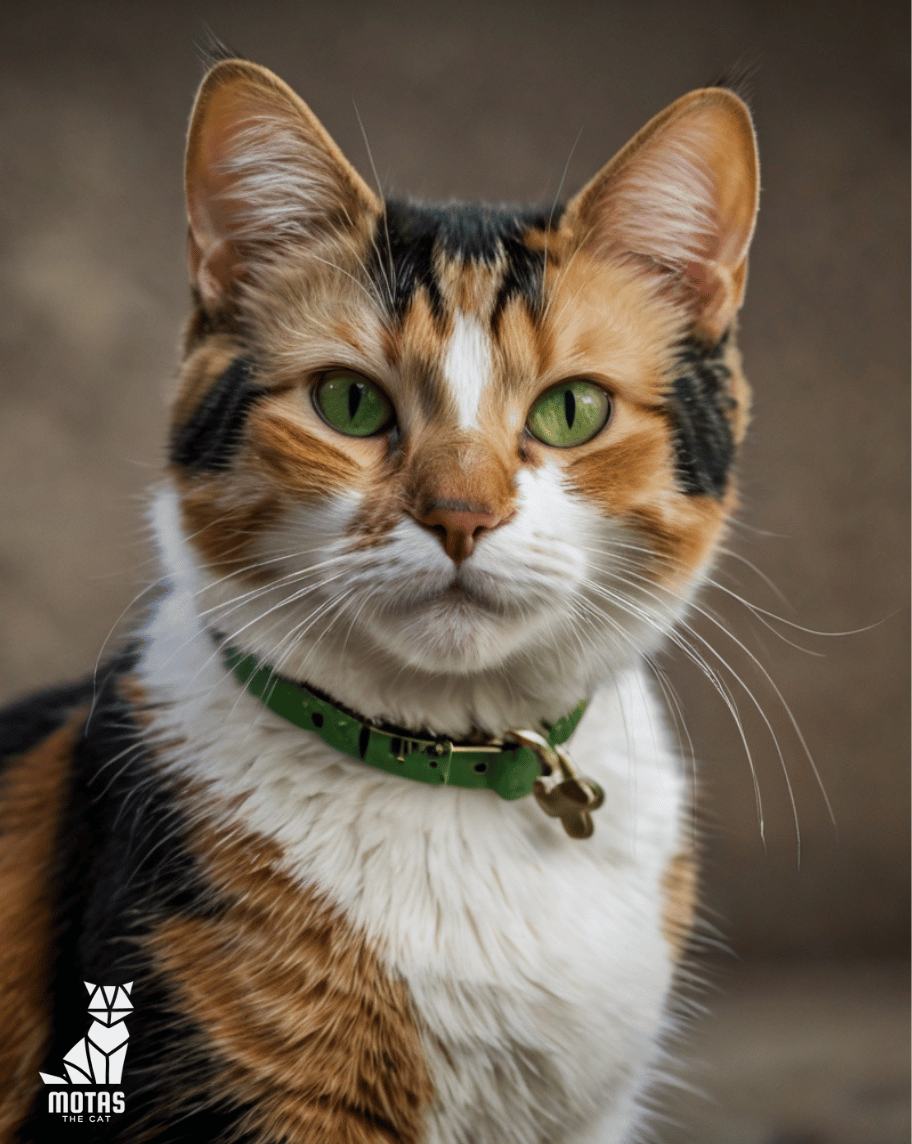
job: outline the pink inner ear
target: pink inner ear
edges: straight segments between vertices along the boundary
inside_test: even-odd
[[[225,240],[211,241],[205,249],[200,244],[191,225],[188,240],[188,268],[191,281],[197,286],[204,304],[208,309],[219,308],[242,272],[242,264],[233,245]]]
[[[250,213],[254,205],[239,190],[243,180],[238,168],[247,155],[262,152],[259,164],[264,171],[268,169],[266,156],[271,136],[283,130],[283,121],[278,110],[263,106],[244,84],[233,84],[226,90],[216,91],[206,106],[204,116],[193,136],[194,147],[188,155],[187,183],[188,205],[192,229],[201,242],[217,242],[232,235],[238,228],[239,220]],[[244,165],[248,171],[255,165],[248,160]]]
[[[243,129],[245,109],[243,99],[227,97],[230,93],[216,92],[205,108],[202,121],[194,126],[186,176],[189,223],[188,265],[191,279],[196,285],[207,308],[218,309],[230,293],[240,271],[238,253],[228,237],[235,228],[234,216],[250,207],[231,194],[236,179],[228,167],[232,149],[232,140],[237,140]]]
[[[682,276],[691,292],[690,303],[695,318],[702,332],[712,341],[717,341],[727,328],[740,305],[741,297],[738,274],[734,275],[724,266],[711,262],[693,261],[685,265]],[[742,264],[742,270],[746,268],[746,264]],[[739,278],[743,282],[743,272]]]

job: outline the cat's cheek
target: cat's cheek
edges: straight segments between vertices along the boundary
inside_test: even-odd
[[[656,506],[638,508],[630,518],[656,556],[646,574],[661,588],[683,598],[692,594],[707,574],[728,515],[727,502],[736,498],[732,489],[722,501],[710,496],[685,496],[679,494]]]
[[[346,489],[361,486],[364,474],[362,466],[341,447],[291,420],[270,415],[266,412],[253,412],[249,425],[250,466],[268,482],[290,498],[312,501],[330,497]]]
[[[274,526],[279,514],[279,497],[270,488],[254,489],[224,478],[178,481],[180,531],[211,573],[218,575],[235,574],[258,584],[263,579],[255,553],[258,542]]]
[[[641,409],[617,403],[611,422],[605,432],[587,445],[562,451],[559,458],[567,485],[610,519],[625,519],[640,505],[662,503],[675,481],[667,419],[658,411]]]
[[[566,468],[567,485],[596,509],[606,522],[621,523],[637,535],[640,551],[637,572],[653,583],[683,594],[711,556],[724,522],[735,506],[736,496],[733,485],[720,497],[682,492],[677,485],[665,419],[652,413],[632,433],[602,449],[593,450],[572,461]]]
[[[343,492],[310,501],[281,499],[269,528],[260,533],[254,549],[271,581],[290,588],[294,582],[288,579],[315,567],[325,567],[327,561],[337,567],[347,546],[346,536],[360,508],[361,497],[355,492]]]

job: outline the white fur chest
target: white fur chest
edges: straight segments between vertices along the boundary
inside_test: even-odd
[[[152,625],[141,672],[152,696],[169,699],[167,734],[176,731],[187,745],[177,762],[184,771],[205,780],[219,802],[234,802],[244,826],[279,842],[292,876],[323,893],[365,934],[391,973],[407,982],[423,1037],[437,1096],[427,1122],[427,1144],[467,1142],[620,1142],[658,1032],[673,960],[662,930],[662,878],[679,845],[680,778],[641,678],[634,673],[595,698],[570,744],[580,769],[600,782],[607,794],[592,839],[574,842],[528,798],[509,804],[493,793],[424,786],[368,769],[286,723],[226,678],[199,626],[187,641],[189,615],[179,594],[166,599]]]

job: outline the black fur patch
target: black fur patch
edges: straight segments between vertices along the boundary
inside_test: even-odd
[[[749,105],[752,97],[752,81],[759,68],[759,56],[751,58],[741,57],[705,86],[725,89],[730,91]]]
[[[686,338],[679,347],[667,408],[674,427],[674,443],[677,475],[683,491],[690,495],[710,495],[721,497],[725,491],[735,451],[734,437],[728,415],[737,405],[729,390],[731,372],[723,361],[727,334],[714,346],[708,347],[693,337]]]
[[[119,682],[132,668],[133,656],[127,655],[102,675],[84,737],[75,745],[71,784],[62,821],[52,882],[56,897],[49,995],[53,1031],[41,1069],[55,1075],[65,1075],[61,1059],[88,1030],[86,981],[108,985],[133,981],[131,1000],[135,1009],[127,1020],[130,1036],[122,1083],[116,1087],[126,1094],[126,1112],[105,1122],[82,1126],[68,1123],[47,1111],[47,1088],[40,1086],[31,1113],[16,1135],[17,1144],[86,1139],[127,1144],[139,1137],[139,1123],[155,1126],[155,1140],[212,1140],[226,1138],[243,1112],[216,1096],[215,1067],[203,1037],[185,1015],[144,951],[142,938],[161,918],[174,915],[215,916],[227,907],[207,885],[186,836],[182,811],[148,755],[131,708],[120,693]],[[212,1092],[212,1104],[202,1108],[198,1099],[186,1104],[181,1082],[185,1077],[190,1084]],[[95,690],[91,682],[58,695],[91,699]]]
[[[503,309],[512,298],[517,296],[523,299],[530,313],[537,318],[541,314],[544,299],[543,284],[545,261],[544,252],[530,249],[517,234],[504,238],[503,245],[507,260],[506,270],[496,298],[492,314],[492,325],[496,328]]]
[[[388,291],[394,316],[400,319],[419,289],[423,287],[426,291],[431,309],[436,318],[442,317],[444,307],[434,271],[433,262],[438,225],[434,212],[402,203],[388,202],[384,214],[380,217],[374,247],[375,252],[373,274],[385,296]]]
[[[185,423],[175,428],[171,437],[169,458],[171,463],[194,472],[215,472],[228,470],[239,446],[248,409],[266,390],[252,383],[253,366],[246,359],[237,359],[222,373]]]
[[[95,692],[91,680],[45,691],[20,701],[0,711],[0,764],[14,761],[16,757],[35,747],[64,724],[73,708],[91,704]]]
[[[405,202],[387,201],[375,237],[373,276],[382,292],[390,292],[394,317],[401,318],[419,288],[425,288],[433,314],[439,318],[443,316],[443,301],[435,274],[434,261],[438,252],[456,261],[492,263],[502,256],[506,259],[506,269],[494,308],[493,321],[497,319],[507,301],[515,295],[523,296],[532,311],[537,313],[540,305],[544,255],[525,246],[521,236],[530,229],[546,229],[552,220],[546,211],[490,207],[482,204],[451,203],[441,206],[423,206]]]
[[[237,52],[209,27],[204,24],[202,34],[197,44],[197,49],[201,62],[206,72],[218,63],[229,60],[243,60],[247,59],[241,53]]]

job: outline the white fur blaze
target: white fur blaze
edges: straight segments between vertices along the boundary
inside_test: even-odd
[[[453,331],[447,349],[443,365],[444,379],[455,402],[460,427],[464,429],[478,429],[478,409],[482,394],[490,379],[492,366],[492,357],[489,335],[477,319],[459,312],[455,316]]]

